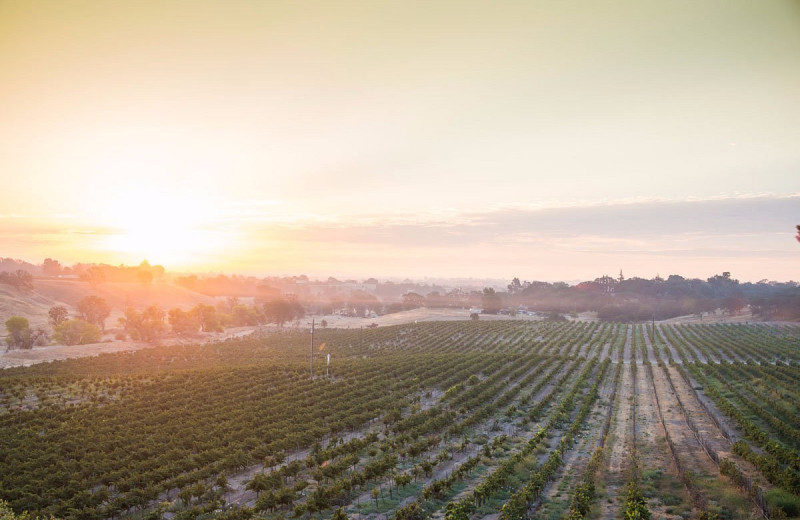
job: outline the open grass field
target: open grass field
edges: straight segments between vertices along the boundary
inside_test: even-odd
[[[14,511],[68,518],[331,518],[339,508],[350,518],[544,519],[703,518],[736,519],[798,517],[800,505],[800,326],[729,324],[612,324],[589,321],[420,321],[368,329],[318,328],[312,349],[309,331],[268,332],[209,344],[170,345],[0,370],[0,496]],[[310,377],[309,355],[313,350],[314,378]]]

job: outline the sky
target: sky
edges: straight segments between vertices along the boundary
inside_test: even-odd
[[[0,256],[26,259],[138,264],[143,259],[180,271],[358,277],[487,277],[530,280],[583,280],[623,271],[626,277],[676,274],[704,278],[729,270],[739,280],[800,280],[800,245],[794,238],[800,207],[800,2],[772,0],[668,1],[316,1],[0,1]]]

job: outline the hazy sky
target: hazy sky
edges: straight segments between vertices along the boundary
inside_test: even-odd
[[[274,274],[377,276],[468,276],[549,280],[594,278],[603,274],[708,276],[726,270],[742,280],[800,279],[800,245],[792,238],[800,217],[800,1],[487,1],[483,2],[55,1],[0,0],[0,254],[39,262],[48,255],[66,262],[163,263],[169,268]]]

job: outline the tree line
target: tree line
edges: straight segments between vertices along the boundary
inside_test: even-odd
[[[118,320],[119,329],[116,338],[123,340],[128,338],[139,341],[156,342],[170,332],[180,336],[192,335],[202,332],[218,332],[227,327],[252,326],[273,323],[280,326],[305,316],[305,310],[296,300],[281,298],[257,301],[252,305],[241,304],[237,298],[232,297],[215,306],[200,303],[185,311],[179,308],[165,310],[155,304],[141,310],[129,306]],[[63,345],[78,345],[100,342],[107,322],[112,309],[103,297],[92,295],[79,300],[72,317],[68,308],[62,305],[52,306],[48,312],[48,329],[44,327],[32,328],[28,319],[21,316],[11,316],[5,323],[7,333],[6,342],[8,349],[25,349],[49,344],[51,340]]]
[[[325,281],[311,280],[306,276],[256,278],[252,276],[224,275],[205,277],[193,275],[175,277],[175,284],[202,294],[233,297],[253,297],[262,301],[272,301],[288,295],[311,314],[339,314],[364,317],[373,313],[391,313],[420,307],[439,308],[481,308],[485,314],[512,313],[522,310],[536,311],[553,315],[589,311],[597,312],[599,318],[608,321],[641,321],[695,314],[699,316],[720,309],[733,315],[749,307],[754,317],[764,320],[800,320],[800,289],[797,282],[779,282],[764,280],[754,283],[741,283],[726,272],[704,279],[684,277],[676,274],[648,279],[637,277],[625,278],[621,271],[617,277],[606,275],[573,285],[562,282],[523,281],[515,277],[502,291],[499,287],[468,288],[421,284],[408,281],[397,283],[369,278],[360,283],[355,280],[340,280],[330,277]],[[164,267],[143,262],[137,266],[111,266],[103,264],[77,264],[67,268],[49,257],[39,266],[6,258],[0,260],[0,283],[23,289],[33,289],[34,276],[54,276],[68,273],[94,285],[110,281],[149,283],[164,276]],[[240,308],[238,320],[243,312]]]
[[[748,306],[755,317],[766,320],[800,320],[800,288],[796,282],[782,283],[764,280],[754,283],[742,283],[731,277],[731,272],[723,272],[703,280],[686,278],[673,274],[665,279],[659,276],[649,279],[634,277],[627,280],[622,273],[616,278],[608,276],[570,286],[564,283],[522,282],[516,277],[508,286],[508,291],[501,294],[504,305],[525,307],[532,310],[564,313],[588,311],[596,311],[599,318],[609,321],[642,321],[652,319],[666,319],[678,316],[694,314],[699,316],[720,309],[729,314],[737,314]]]

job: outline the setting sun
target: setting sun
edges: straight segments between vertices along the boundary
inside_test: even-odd
[[[143,258],[172,265],[189,266],[195,264],[198,256],[206,257],[213,256],[216,250],[226,244],[226,238],[212,228],[213,222],[211,205],[198,199],[142,190],[128,190],[113,200],[107,209],[109,233],[103,246],[108,249],[130,257],[132,261]]]

